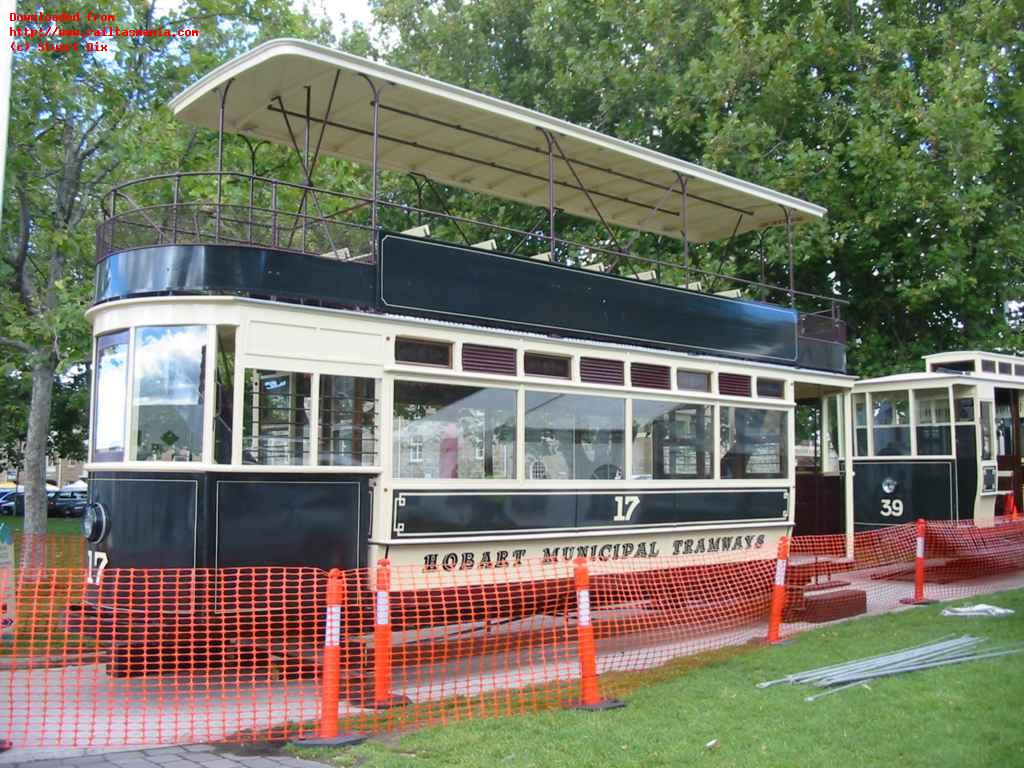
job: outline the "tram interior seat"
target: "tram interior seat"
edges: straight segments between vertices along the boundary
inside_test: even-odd
[[[531,259],[544,262],[551,262],[551,251],[541,252],[530,257]]]
[[[678,286],[690,291],[703,292],[703,285],[701,281],[694,282],[688,283]]]
[[[583,269],[590,271],[602,273],[607,272],[610,267],[602,262],[595,262],[583,266]]]
[[[649,282],[657,280],[657,273],[653,270],[646,271],[640,272],[636,274],[636,279],[645,282]]]
[[[414,237],[420,237],[422,238],[429,237],[431,231],[429,225],[422,225],[407,229],[402,231],[401,234]]]
[[[471,248],[474,248],[489,251],[493,251],[497,250],[497,243],[495,239],[489,239],[476,243],[472,244]]]
[[[736,299],[742,298],[743,294],[742,289],[730,289],[728,290],[715,292],[716,297],[717,296]]]

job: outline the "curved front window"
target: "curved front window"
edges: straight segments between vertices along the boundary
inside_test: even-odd
[[[124,331],[96,337],[96,367],[94,388],[93,445],[93,461],[120,461],[124,459],[125,430],[125,405],[127,394],[128,370],[128,332]]]
[[[207,326],[141,327],[136,329],[134,353],[134,389],[132,414],[135,438],[135,459],[142,461],[200,461],[202,456],[204,373],[208,337]]]

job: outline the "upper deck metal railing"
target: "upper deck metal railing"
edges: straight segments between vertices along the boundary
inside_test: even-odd
[[[585,243],[551,235],[545,220],[529,231],[378,197],[375,217],[373,198],[250,174],[217,171],[167,173],[125,182],[113,188],[104,199],[104,215],[97,232],[97,261],[114,252],[162,245],[217,244],[274,249],[372,265],[376,262],[375,240],[377,231],[399,231],[428,225],[431,237],[465,247],[492,248],[499,252],[677,288],[794,306],[801,310],[801,333],[806,336],[843,343],[847,334],[840,310],[849,302],[835,296],[826,296],[700,268],[601,244]]]

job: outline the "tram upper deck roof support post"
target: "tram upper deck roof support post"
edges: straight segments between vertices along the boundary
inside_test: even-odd
[[[676,177],[681,186],[682,194],[681,209],[680,207],[681,230],[683,238],[683,267],[689,268],[689,247],[688,224],[688,184],[689,178],[680,172],[676,172]]]
[[[220,241],[222,217],[223,158],[223,145],[226,101],[229,89],[234,81],[233,77],[227,81],[222,88],[219,101],[218,120],[217,174],[217,201],[216,224],[216,243]]]
[[[789,207],[782,206],[785,217],[785,223],[787,243],[789,282],[789,291],[790,305],[795,307],[795,266],[792,235],[792,217]]]
[[[374,261],[379,271],[379,243],[376,235],[378,226],[379,214],[379,150],[380,128],[380,90],[371,78],[361,71],[360,75],[368,85],[373,96],[372,107],[371,169],[371,251]]]
[[[555,225],[556,209],[555,166],[552,135],[545,129],[540,129],[545,138],[547,146],[547,157],[548,179],[547,185],[548,193],[548,204],[549,232],[548,236],[550,253],[553,260],[559,260],[556,254],[555,243],[556,232]]]

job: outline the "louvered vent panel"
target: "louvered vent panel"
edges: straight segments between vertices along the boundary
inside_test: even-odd
[[[582,357],[580,361],[580,372],[581,380],[585,382],[620,385],[624,385],[624,363],[621,361],[596,358]]]
[[[631,368],[631,382],[634,387],[641,387],[661,389],[671,389],[671,377],[670,368],[665,366],[637,363],[632,363]]]
[[[751,396],[751,378],[748,376],[733,374],[721,373],[718,377],[719,394],[727,395],[749,397]]]
[[[462,366],[464,370],[469,371],[494,374],[517,375],[516,353],[514,349],[471,344],[464,344],[462,350]]]

